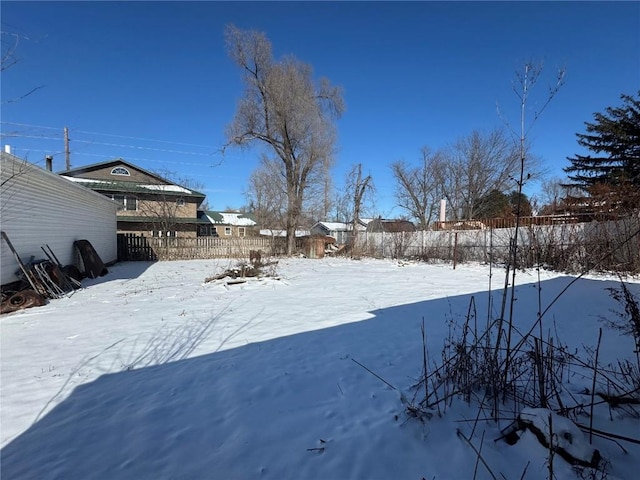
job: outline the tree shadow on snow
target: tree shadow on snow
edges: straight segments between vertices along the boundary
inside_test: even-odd
[[[284,337],[206,355],[106,375],[76,388],[68,397],[1,450],[1,475],[8,479],[72,479],[267,478],[335,478],[338,473],[354,478],[397,478],[399,465],[415,479],[434,471],[439,461],[451,477],[472,475],[473,465],[452,467],[448,439],[440,439],[427,449],[397,418],[404,412],[397,393],[350,360],[356,359],[396,387],[406,391],[420,373],[421,361],[420,325],[424,317],[430,352],[439,355],[447,328],[440,323],[452,318],[459,323],[466,316],[472,295],[463,295],[374,310],[372,319]],[[555,317],[557,331],[573,335],[562,340],[578,347],[581,343],[594,344],[597,338],[597,321],[586,322],[586,317],[608,313],[607,287],[616,287],[616,282],[581,280],[579,289],[569,289],[548,315],[551,323],[556,312],[571,311],[572,316]],[[527,325],[535,319],[537,310],[537,289],[528,284],[517,289],[517,324]],[[567,277],[543,282],[543,308],[571,279]],[[474,294],[478,323],[486,320],[488,293]],[[499,306],[501,292],[495,292],[493,302]],[[457,442],[452,428],[450,442]]]

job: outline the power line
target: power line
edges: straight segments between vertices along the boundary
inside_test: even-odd
[[[75,132],[79,133],[97,135],[107,136],[137,140],[154,142],[170,144],[190,146],[196,147],[209,148],[213,149],[217,148],[209,145],[191,144],[193,143],[176,142],[164,140],[159,140],[135,137],[111,134],[92,132],[85,131],[79,130],[75,130]]]
[[[54,127],[35,125],[27,124],[11,122],[3,121],[0,122],[2,124],[20,126],[34,128],[42,128],[56,130],[60,131],[63,129],[59,127]]]
[[[127,148],[137,150],[147,150],[157,152],[184,155],[188,155],[208,157],[213,159],[217,157],[217,165],[226,159],[242,158],[241,156],[235,155],[227,155],[220,151],[208,153],[158,148],[135,145],[104,142],[100,142],[93,140],[84,140],[75,138],[71,138],[72,144],[86,144],[85,148],[92,145],[122,148]],[[194,146],[200,148],[215,148],[211,146],[170,141],[149,139],[138,137],[109,134],[79,130],[70,130],[71,134],[75,133],[114,137],[127,139],[163,143],[168,144]],[[42,140],[48,140],[63,141],[65,137],[52,137],[46,134],[38,135],[33,135],[17,132],[0,133],[0,137],[13,138],[26,138]],[[211,164],[197,163],[187,163],[180,161],[170,161],[154,159],[127,157],[132,161],[146,161],[164,163],[173,163],[182,165],[201,166],[216,166]],[[14,122],[1,121],[0,124],[32,128],[47,129],[65,132],[63,128]],[[74,156],[83,155],[105,158],[115,158],[115,155],[111,155],[84,153],[75,149],[71,152]],[[21,150],[36,152],[50,153],[50,151],[26,148],[21,148]]]
[[[211,153],[193,152],[176,150],[164,149],[132,145],[101,142],[90,140],[70,139],[74,143],[83,143],[91,145],[112,146],[112,147],[127,148],[143,150],[148,150],[160,152],[181,154],[186,155],[192,155],[210,157],[216,155],[215,153]],[[42,136],[40,135],[29,135],[17,133],[1,135],[8,138],[32,138],[42,140],[54,140],[58,141],[63,140],[63,138]]]
[[[143,161],[159,163],[170,164],[205,167],[217,166],[215,164],[207,163],[195,163],[189,162],[153,159],[133,157],[127,157],[126,160],[133,161]],[[64,155],[65,151],[52,152],[49,150],[34,149],[26,148],[20,148],[20,150],[24,150],[28,152],[46,153],[55,156]],[[117,158],[111,155],[76,152],[72,152],[75,157],[82,156],[87,156],[111,159]]]
[[[86,143],[96,145],[110,146],[114,147],[127,148],[156,151],[161,152],[181,154],[189,155],[208,156],[212,156],[212,153],[205,153],[193,152],[174,150],[162,149],[150,147],[137,146],[131,145],[100,142],[84,140],[73,139],[72,141],[75,143]]]
[[[196,166],[200,166],[207,167],[213,165],[206,163],[194,163],[179,161],[170,161],[154,159],[143,158],[131,157],[127,157],[126,161],[127,160],[134,161],[147,161],[161,163],[177,164],[181,165]],[[80,153],[74,152],[74,156],[81,156],[81,155],[112,159],[115,158],[111,155],[98,154],[88,153]]]
[[[42,140],[62,140],[62,137],[48,137],[36,135],[27,135],[15,133],[16,134],[2,134],[3,137],[14,138],[36,138]]]
[[[204,148],[217,149],[214,146],[172,141],[129,136],[105,133],[85,131],[82,130],[70,129],[70,133],[77,133],[93,135],[106,136],[136,140],[169,144],[189,146]],[[12,122],[4,121],[0,122],[2,124],[34,128],[43,128],[61,131],[65,127],[53,127]]]

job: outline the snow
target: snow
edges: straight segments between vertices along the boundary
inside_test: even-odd
[[[570,420],[557,414],[546,408],[531,408],[527,407],[522,409],[520,414],[520,418],[531,424],[540,432],[544,435],[546,443],[562,449],[574,458],[589,464],[594,456],[594,449],[588,442],[588,440],[581,430]]]
[[[183,193],[189,194],[193,193],[192,191],[183,187],[176,185],[169,185],[147,184],[137,184],[136,187],[150,190],[154,190],[166,192]],[[61,175],[64,178],[71,181],[76,183],[107,184],[114,184],[114,182],[110,181],[72,177]]]
[[[1,366],[1,474],[6,479],[171,479],[285,479],[473,479],[477,457],[457,431],[482,448],[482,457],[497,477],[533,479],[547,477],[547,450],[527,433],[513,447],[496,440],[506,423],[480,422],[471,436],[476,410],[462,402],[424,422],[408,417],[401,396],[408,395],[421,371],[422,351],[420,324],[425,321],[429,353],[437,361],[451,323],[465,318],[472,295],[479,313],[487,310],[489,266],[476,264],[452,266],[384,260],[327,258],[319,260],[289,258],[278,261],[276,277],[265,277],[234,285],[203,280],[237,264],[235,260],[117,263],[104,278],[83,281],[83,289],[45,306],[0,316]],[[596,344],[602,316],[610,318],[615,307],[606,288],[618,286],[614,278],[602,276],[580,279],[549,309],[549,329],[573,349]],[[623,442],[626,454],[614,443],[595,436],[593,445],[609,462],[608,479],[633,479],[640,464],[640,446]],[[517,326],[524,328],[535,320],[538,304],[535,270],[517,273]],[[604,327],[600,355],[601,363],[633,357],[633,339]],[[640,421],[601,407],[593,423],[596,428],[638,438]],[[574,278],[544,270],[541,274],[543,309]],[[578,478],[570,466],[556,457],[554,473],[558,479]],[[493,290],[504,282],[504,272],[493,267]],[[592,379],[573,379],[576,396]],[[391,388],[354,362],[364,365],[395,388]],[[481,464],[475,478],[492,478]],[[630,279],[631,291],[640,294],[640,282]],[[554,429],[563,421],[553,418]]]
[[[245,216],[241,213],[227,212],[216,212],[221,216],[223,220],[219,222],[214,219],[210,216],[206,215],[210,222],[214,224],[221,224],[239,226],[252,226],[257,225],[255,221]]]
[[[280,237],[286,237],[286,230],[262,229],[259,232],[261,236]],[[310,230],[295,230],[295,237],[301,237],[310,235]]]
[[[59,175],[62,177],[72,182],[77,183],[98,183],[109,184],[113,183],[113,182],[101,180],[88,179],[75,177],[71,177],[63,175]]]
[[[176,185],[169,185],[147,184],[139,184],[138,187],[143,188],[150,190],[157,190],[165,192],[173,192],[190,194],[193,193],[192,191],[183,187]]]

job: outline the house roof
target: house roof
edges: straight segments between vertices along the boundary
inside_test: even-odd
[[[399,220],[383,219],[379,218],[373,220],[368,223],[367,227],[367,231],[372,232],[386,232],[390,233],[405,232],[412,232],[417,231],[413,223],[407,220]]]
[[[201,217],[207,219],[211,223],[218,225],[245,226],[255,226],[257,223],[253,214],[249,213],[228,212],[220,211],[203,211]]]
[[[318,228],[318,227],[327,232],[349,232],[353,230],[353,226],[351,223],[339,222],[326,222],[322,221],[316,223],[312,228],[312,230]],[[361,219],[358,223],[358,230],[364,230],[366,224],[364,220]]]
[[[74,176],[81,173],[85,173],[113,165],[124,165],[129,168],[137,170],[145,174],[156,178],[161,181],[168,183],[172,183],[155,173],[144,169],[125,160],[119,157],[114,159],[74,168],[57,172],[60,175],[67,175]]]
[[[15,168],[18,175],[29,172],[38,172],[38,174],[49,178],[49,181],[55,182],[63,189],[69,189],[83,192],[82,194],[90,195],[100,199],[107,203],[113,203],[113,201],[96,192],[92,189],[86,188],[86,185],[78,185],[68,184],[57,175],[50,171],[26,160],[4,151],[0,151],[0,159],[1,159],[8,164],[1,167],[6,168],[8,172],[10,168]]]
[[[130,192],[141,193],[141,192],[154,193],[161,192],[166,195],[175,196],[182,196],[204,198],[204,194],[186,188],[175,184],[146,184],[134,182],[120,182],[116,181],[112,182],[101,180],[90,179],[71,177],[64,175],[60,175],[61,177],[96,191]]]
[[[150,193],[161,192],[168,195],[173,195],[199,197],[204,199],[206,195],[193,189],[188,188],[177,184],[157,174],[144,169],[121,158],[111,160],[97,163],[59,172],[57,173],[63,177],[74,182],[95,190],[112,191],[135,192],[147,191]],[[159,183],[143,183],[120,179],[112,181],[84,178],[80,178],[75,175],[84,174],[97,170],[106,168],[110,166],[124,166],[129,169],[136,170],[156,180]]]

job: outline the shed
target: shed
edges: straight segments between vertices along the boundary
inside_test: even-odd
[[[319,221],[311,229],[311,235],[329,236],[334,238],[337,244],[344,244],[348,243],[352,236],[353,225],[351,223],[339,222],[329,222]],[[356,227],[358,231],[364,231],[365,227],[362,221],[359,221]]]
[[[28,261],[32,256],[38,259],[47,258],[40,247],[48,244],[63,265],[76,264],[76,253],[73,246],[75,240],[87,239],[105,264],[117,260],[116,210],[118,205],[111,199],[6,152],[0,152],[0,205],[1,229],[5,231],[23,261]],[[18,280],[16,273],[19,267],[6,242],[0,239],[0,284],[4,285]]]
[[[301,237],[301,244],[304,255],[308,258],[316,259],[324,257],[327,246],[335,243],[335,239],[333,237],[316,234],[307,236]]]

